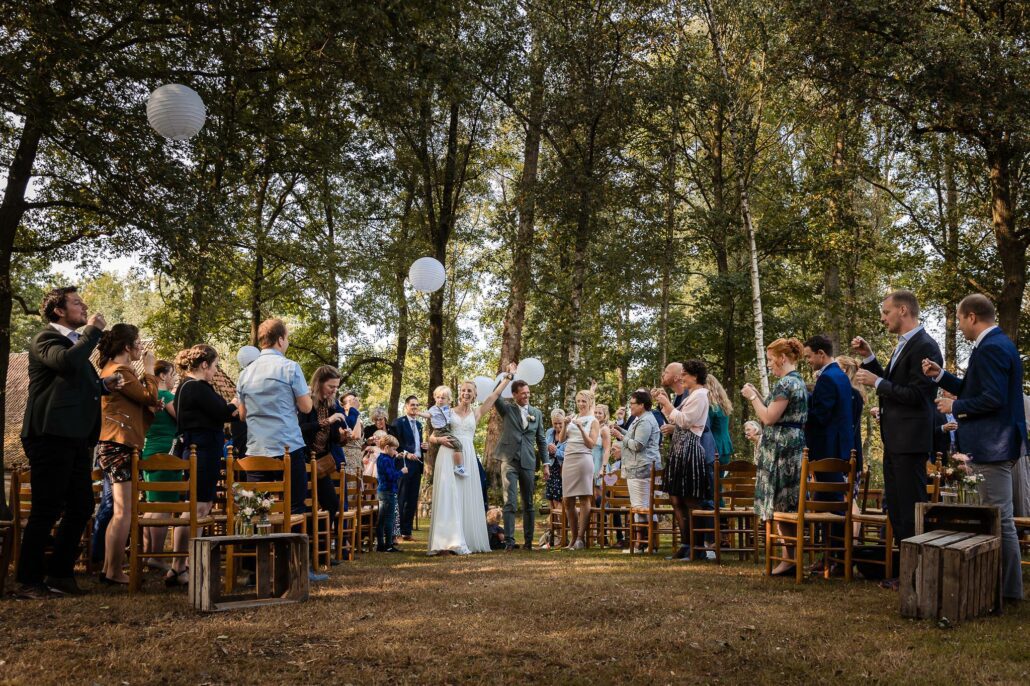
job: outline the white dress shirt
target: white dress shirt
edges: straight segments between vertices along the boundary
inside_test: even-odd
[[[923,325],[918,325],[908,332],[899,336],[898,342],[893,352],[885,371],[885,375],[889,373],[894,364],[899,357],[906,343],[923,330]],[[875,354],[871,354],[862,361],[868,363],[876,359]],[[874,388],[878,386],[883,379],[879,377],[875,383]]]
[[[52,321],[51,326],[60,333],[70,339],[74,343],[78,342],[80,335],[77,331]]]

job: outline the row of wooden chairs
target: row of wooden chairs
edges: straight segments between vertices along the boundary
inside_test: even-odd
[[[144,460],[134,453],[132,464],[132,509],[130,515],[130,590],[135,591],[141,587],[144,559],[149,558],[174,558],[182,553],[143,550],[146,528],[190,526],[190,538],[201,534],[230,533],[235,514],[233,497],[225,497],[235,483],[246,484],[247,488],[269,492],[275,500],[270,519],[273,530],[280,531],[299,527],[304,534],[310,532],[311,558],[316,567],[330,567],[332,551],[329,515],[318,503],[316,463],[312,458],[309,465],[310,495],[306,502],[309,511],[305,514],[290,514],[288,527],[284,523],[291,508],[290,456],[287,452],[282,458],[256,456],[234,459],[230,447],[224,476],[214,508],[204,517],[198,516],[196,494],[196,449],[191,445],[188,457],[181,458],[165,454],[150,455]],[[336,518],[336,560],[352,559],[361,549],[374,550],[374,533],[378,509],[376,478],[336,472],[331,475],[340,503]],[[9,561],[13,558],[16,574],[22,534],[32,508],[31,470],[23,469],[12,474],[9,500],[13,515],[11,522],[0,522],[0,584],[5,580]],[[186,478],[169,482],[145,481],[143,469],[181,471]],[[146,503],[147,492],[180,493],[179,502]],[[261,482],[246,482],[246,473],[251,471],[280,472],[282,478]],[[91,571],[92,517],[84,533],[85,566]],[[100,503],[102,472],[93,469],[95,503]],[[347,538],[352,536],[353,545],[345,545]]]

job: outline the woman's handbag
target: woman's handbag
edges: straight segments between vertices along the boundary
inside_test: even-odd
[[[316,459],[317,478],[322,478],[336,472],[337,468],[336,461],[332,454],[328,453]]]

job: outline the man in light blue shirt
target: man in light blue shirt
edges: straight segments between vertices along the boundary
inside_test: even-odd
[[[291,509],[292,513],[304,513],[307,490],[307,459],[304,440],[297,418],[297,412],[309,413],[313,405],[308,386],[298,363],[285,357],[289,342],[285,323],[280,319],[268,319],[259,326],[259,346],[262,352],[240,375],[237,386],[238,395],[244,406],[248,430],[247,455],[280,457],[286,452],[290,453]],[[266,475],[251,471],[248,475],[249,480],[265,480]]]

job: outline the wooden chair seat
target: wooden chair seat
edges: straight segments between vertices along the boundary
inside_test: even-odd
[[[139,520],[139,525],[145,527],[166,527],[189,526],[191,521],[186,518],[167,516],[163,517],[148,517]],[[215,523],[215,518],[208,516],[198,518],[195,523],[199,526],[205,526]]]
[[[691,509],[688,518],[690,540],[695,540],[701,535],[712,538],[716,562],[721,563],[722,552],[736,553],[741,560],[750,555],[754,561],[758,562],[758,519],[753,507],[757,468],[753,463],[743,460],[737,460],[715,466],[714,473],[714,492],[713,507],[709,509]]]
[[[841,523],[845,521],[845,516],[832,513],[818,512],[809,512],[804,514],[804,521],[807,523]],[[773,516],[773,521],[797,522],[799,517],[798,513],[786,512],[775,512]]]
[[[284,521],[284,515],[280,513],[273,513],[269,515],[269,520],[272,525],[278,527],[282,526]],[[290,514],[290,527],[296,526],[304,523],[306,519],[306,515],[302,514]]]

